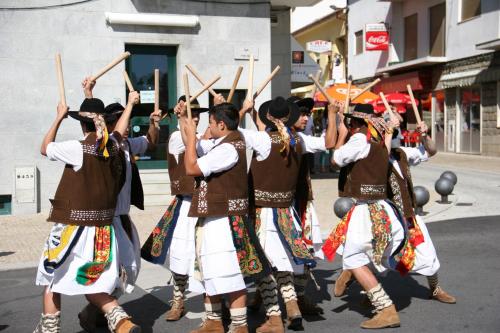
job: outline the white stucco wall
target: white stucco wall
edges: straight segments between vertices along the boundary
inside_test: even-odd
[[[3,96],[0,106],[0,139],[4,147],[0,151],[0,194],[14,194],[14,167],[21,165],[36,165],[40,170],[42,211],[49,207],[48,198],[52,197],[63,169],[60,163],[48,161],[40,155],[39,149],[43,136],[53,121],[58,98],[54,56],[56,52],[61,52],[66,89],[67,102],[73,111],[78,108],[84,96],[80,84],[83,77],[94,73],[123,51],[126,43],[161,45],[178,45],[177,64],[177,96],[182,94],[182,75],[185,64],[191,64],[207,79],[219,73],[223,78],[213,87],[221,89],[230,89],[238,65],[246,66],[240,80],[239,89],[245,89],[247,80],[247,61],[234,60],[234,48],[238,46],[248,46],[259,50],[259,58],[255,65],[254,81],[257,86],[271,71],[270,31],[269,16],[270,6],[264,3],[237,5],[197,3],[177,0],[165,2],[149,0],[101,0],[74,6],[35,10],[0,10],[0,89]],[[200,15],[200,26],[192,29],[127,26],[107,26],[104,15],[105,11],[126,13],[151,12]],[[125,102],[125,85],[122,74],[124,67],[122,63],[100,79],[94,91],[95,96],[102,99],[106,104],[116,101]],[[56,140],[80,139],[81,130],[78,122],[69,118],[64,120]],[[271,97],[271,87],[267,87],[257,102],[257,106]],[[27,7],[40,5],[40,1],[32,0],[21,3]],[[22,207],[16,205],[13,196],[13,214],[23,213]],[[208,97],[205,93],[199,100],[202,105],[208,105]],[[198,83],[191,78],[193,89],[198,89]]]

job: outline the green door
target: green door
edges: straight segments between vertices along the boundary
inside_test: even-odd
[[[154,91],[154,70],[159,68],[160,74],[159,101],[160,109],[164,112],[174,107],[176,102],[176,59],[177,47],[171,46],[131,45],[126,45],[125,49],[132,54],[126,61],[126,68],[133,86],[135,90],[141,93],[141,103],[134,107],[130,124],[130,137],[134,137],[146,135],[149,127],[149,115],[153,112],[154,104],[142,97],[148,95],[148,91]],[[148,151],[138,157],[137,165],[142,169],[162,169],[167,168],[166,147],[170,133],[175,130],[177,126],[177,122],[176,117],[165,117],[160,124],[160,134],[159,143],[154,151]]]

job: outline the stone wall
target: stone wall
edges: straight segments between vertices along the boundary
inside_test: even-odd
[[[500,156],[500,130],[497,126],[497,82],[482,83],[481,90],[482,118],[482,154],[493,156]]]

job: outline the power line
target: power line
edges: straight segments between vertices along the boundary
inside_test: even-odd
[[[18,10],[31,10],[50,9],[64,7],[76,5],[96,1],[98,0],[78,0],[68,3],[61,4],[47,5],[40,6],[24,7],[0,7],[0,10],[13,10],[11,11]]]

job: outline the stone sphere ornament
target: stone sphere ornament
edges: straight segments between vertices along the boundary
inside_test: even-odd
[[[334,212],[338,218],[343,218],[351,208],[354,204],[354,200],[352,198],[344,197],[340,197],[335,201],[334,206]]]
[[[441,174],[440,178],[444,178],[448,179],[452,181],[453,185],[456,185],[458,179],[455,173],[451,171],[446,171]]]
[[[423,215],[423,206],[428,203],[430,198],[430,194],[428,190],[425,187],[421,186],[415,186],[413,190],[415,195],[416,203],[415,213],[420,216]]]
[[[454,184],[453,183],[450,179],[446,178],[441,178],[436,181],[435,185],[435,189],[437,193],[441,195],[441,202],[439,203],[450,203],[448,200],[448,195],[452,193],[454,188]]]

